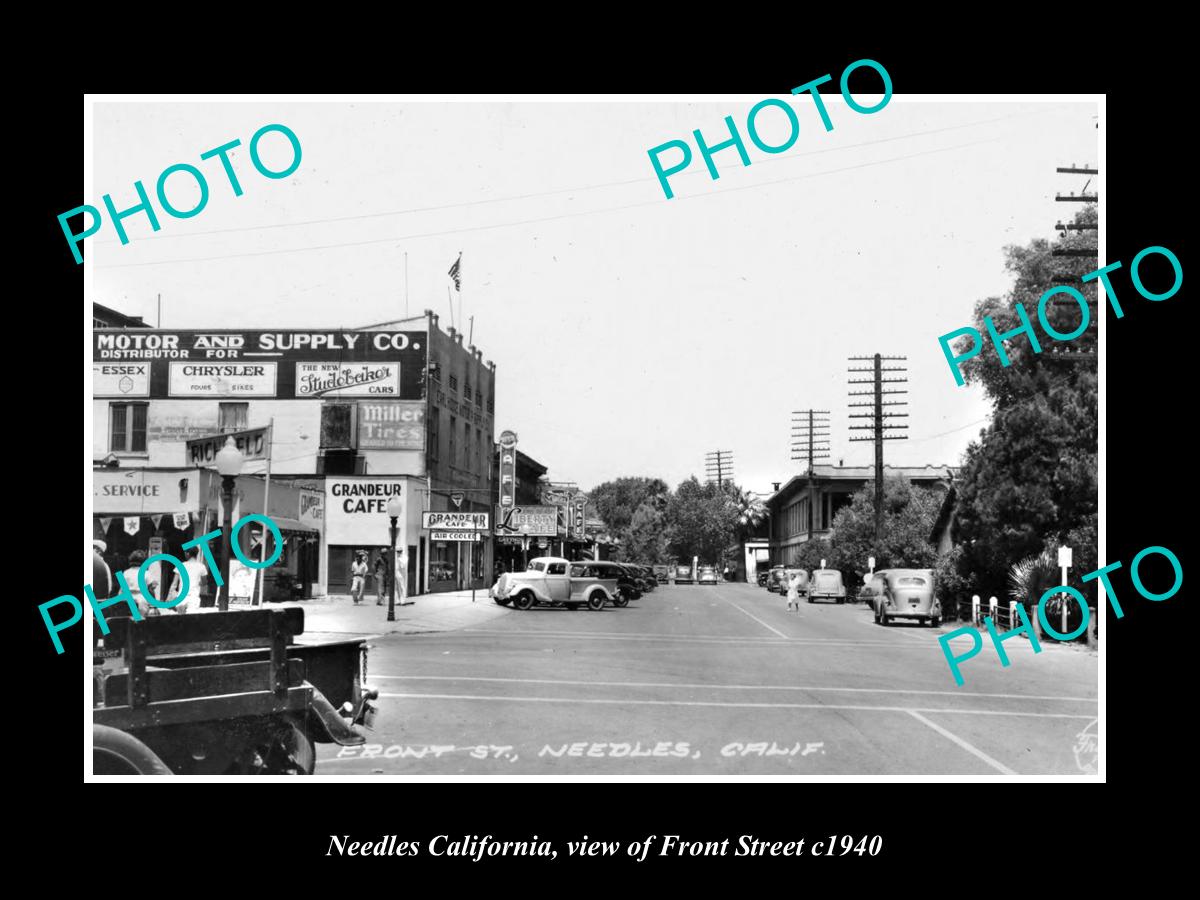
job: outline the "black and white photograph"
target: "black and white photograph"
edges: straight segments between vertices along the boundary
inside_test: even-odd
[[[86,394],[88,590],[43,606],[47,644],[88,647],[89,778],[300,776],[343,780],[472,779],[1100,780],[1104,624],[1117,622],[1104,567],[1102,390],[1105,313],[1170,296],[1178,259],[1162,246],[1105,274],[1104,95],[906,95],[885,61],[847,59],[824,85],[799,62],[793,94],[625,95],[89,96],[84,201],[60,217],[64,260],[81,268],[92,321]],[[1153,549],[1117,574],[1122,602],[1169,593],[1178,558]]]

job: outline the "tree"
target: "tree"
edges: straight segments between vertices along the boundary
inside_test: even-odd
[[[985,336],[985,350],[962,365],[966,382],[981,384],[993,403],[993,421],[967,449],[958,486],[957,535],[964,548],[957,556],[958,572],[972,593],[1002,595],[1010,565],[1059,543],[1075,541],[1076,560],[1093,562],[1097,556],[1094,524],[1097,511],[1097,393],[1096,357],[1076,356],[1078,350],[1095,351],[1097,326],[1093,320],[1079,338],[1064,344],[1051,340],[1037,324],[1038,299],[1056,284],[1053,276],[1063,273],[1076,278],[1096,268],[1096,257],[1053,257],[1053,248],[1088,248],[1095,233],[1067,231],[1054,243],[1039,238],[1024,247],[1005,247],[1006,266],[1014,277],[1013,288],[1005,298],[987,298],[976,305],[974,326]],[[1034,323],[1043,352],[1035,354],[1024,334],[1005,345],[1012,364],[1004,367],[987,340],[983,318],[990,315],[999,333],[1020,325],[1013,305],[1020,301]],[[1047,321],[1060,333],[1072,333],[1081,322],[1080,306],[1064,294],[1065,302],[1046,305]],[[1095,281],[1084,284],[1076,280],[1070,284],[1087,298],[1091,321],[1104,311],[1097,308]],[[1096,211],[1090,205],[1074,217],[1075,224],[1096,224]],[[1052,352],[1069,347],[1070,356]],[[1095,588],[1088,585],[1084,593],[1093,597]]]
[[[651,502],[645,502],[634,512],[629,526],[625,531],[625,536],[619,548],[619,555],[621,560],[654,564],[668,561],[669,532],[667,528],[665,516]]]
[[[877,547],[875,539],[874,481],[869,481],[853,496],[851,503],[839,510],[833,519],[831,544],[834,552],[830,566],[840,569],[850,585],[854,576],[867,571],[869,556],[876,556],[876,569],[893,568],[932,568],[936,563],[936,551],[929,539],[945,494],[937,489],[917,487],[901,477],[893,476],[884,480],[882,544]]]
[[[667,505],[667,521],[671,530],[670,548],[677,558],[690,560],[693,555],[712,563],[719,561],[727,548],[736,539],[739,513],[728,488],[709,483],[702,485],[694,476],[680,484]]]
[[[609,530],[619,534],[629,527],[635,512],[643,503],[648,503],[658,511],[665,510],[669,497],[669,487],[662,479],[647,477],[622,477],[596,486],[588,494],[592,508],[605,523]]]
[[[760,527],[765,521],[769,515],[769,511],[764,502],[756,495],[748,490],[742,489],[729,482],[731,489],[730,493],[737,515],[738,532],[742,539],[757,536]]]

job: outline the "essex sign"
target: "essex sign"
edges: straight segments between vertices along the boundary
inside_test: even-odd
[[[496,507],[497,534],[506,535],[529,535],[554,537],[558,532],[558,506],[515,506],[511,507]]]
[[[232,438],[244,459],[251,460],[265,459],[267,454],[266,427],[244,431],[211,435],[186,442],[186,458],[188,466],[214,466],[216,455],[224,446],[227,439]]]

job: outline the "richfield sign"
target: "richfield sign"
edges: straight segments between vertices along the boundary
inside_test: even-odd
[[[188,466],[213,466],[218,453],[225,445],[226,440],[232,438],[237,448],[244,458],[248,460],[265,459],[267,446],[266,427],[246,431],[211,435],[186,442],[186,458]]]
[[[96,397],[140,396],[153,398],[268,397],[279,399],[319,399],[327,397],[371,397],[410,400],[421,400],[421,374],[426,364],[425,331],[166,331],[150,329],[98,329],[93,336],[93,392]]]

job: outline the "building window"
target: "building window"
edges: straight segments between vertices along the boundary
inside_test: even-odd
[[[477,461],[480,469],[487,468],[486,461],[484,458],[484,446],[482,432],[479,428],[475,428],[475,456],[472,458]]]
[[[441,410],[434,407],[429,422],[429,458],[434,461],[438,460],[439,439]]]
[[[248,402],[220,402],[219,407],[219,432],[225,432],[245,430],[248,428]]]
[[[463,439],[462,443],[464,459],[463,457],[462,468],[470,470],[472,467],[472,459],[473,449],[470,444],[471,438],[471,431],[469,422],[463,421]]]
[[[110,451],[115,452],[146,453],[146,424],[148,403],[112,403],[110,407]]]
[[[456,376],[452,374],[449,377],[449,388],[453,391],[457,391],[458,387],[458,381]]]
[[[494,414],[494,396],[490,396],[487,402],[487,410],[489,414]]]
[[[449,422],[449,462],[452,467],[458,464],[456,435],[457,423],[457,418],[450,415]]]
[[[464,387],[464,398],[467,402],[471,402],[473,396],[471,384],[469,380],[466,380]]]
[[[482,404],[483,396],[482,391],[477,391],[475,395],[475,404],[477,408],[482,408]]]

